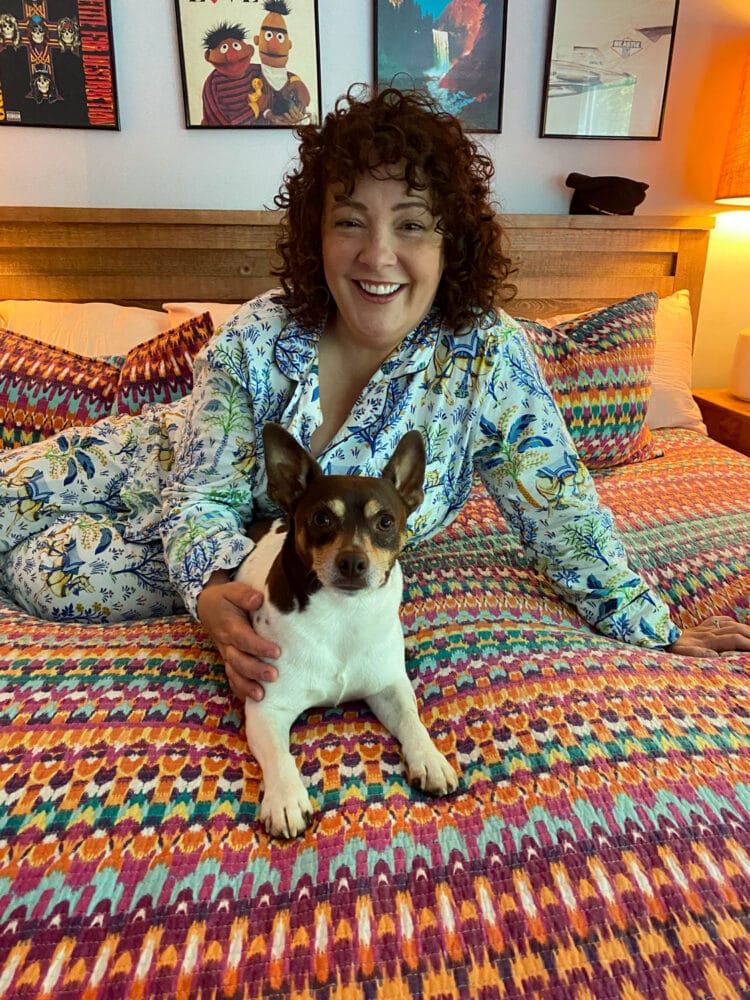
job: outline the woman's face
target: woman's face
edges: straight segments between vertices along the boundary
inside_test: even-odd
[[[439,219],[431,213],[428,191],[411,191],[405,182],[383,168],[360,176],[350,196],[346,197],[342,185],[332,185],[327,192],[322,221],[322,250],[325,279],[337,309],[332,325],[336,335],[379,352],[384,358],[421,321],[432,306],[444,268],[443,237],[437,230]]]

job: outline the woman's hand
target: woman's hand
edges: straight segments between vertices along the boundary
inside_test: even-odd
[[[258,657],[277,658],[280,654],[279,646],[258,635],[250,624],[248,613],[260,607],[263,599],[261,594],[246,584],[230,581],[227,572],[219,571],[212,575],[197,601],[197,611],[200,622],[211,636],[224,662],[229,684],[235,695],[243,700],[248,697],[258,701],[264,697],[263,683],[274,681],[278,675],[277,669]]]
[[[715,657],[724,652],[735,651],[750,651],[750,626],[743,624],[728,616],[714,616],[691,628],[684,629],[678,640],[665,648],[669,652],[690,657]]]

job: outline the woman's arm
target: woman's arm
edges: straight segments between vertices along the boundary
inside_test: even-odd
[[[601,505],[591,476],[581,461],[524,333],[514,324],[499,328],[475,448],[476,464],[481,477],[534,560],[564,599],[575,606],[586,620],[600,632],[631,644],[663,648],[677,641],[680,634],[663,599],[629,565],[610,511]]]

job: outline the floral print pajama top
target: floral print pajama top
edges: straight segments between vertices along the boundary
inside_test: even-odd
[[[580,460],[557,407],[520,325],[501,312],[493,323],[456,335],[442,327],[434,311],[393,351],[364,389],[349,417],[317,459],[325,473],[379,476],[404,432],[417,427],[426,439],[427,463],[424,503],[410,516],[408,544],[414,545],[451,523],[468,497],[476,471],[538,568],[593,627],[617,640],[650,647],[669,645],[680,635],[663,600],[629,567],[610,512],[600,505],[591,476]],[[279,293],[268,292],[242,307],[221,329],[196,359],[193,389],[182,434],[177,443],[171,477],[163,489],[162,537],[171,581],[194,615],[197,597],[214,569],[234,570],[254,546],[242,529],[250,519],[278,513],[267,500],[261,429],[269,421],[281,423],[308,449],[313,431],[321,424],[317,345],[322,330],[303,328],[281,304]]]

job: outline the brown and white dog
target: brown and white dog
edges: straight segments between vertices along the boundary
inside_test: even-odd
[[[346,700],[364,699],[380,721],[400,741],[409,781],[431,795],[444,795],[456,790],[459,778],[447,759],[437,750],[419,717],[415,695],[405,669],[404,640],[399,615],[403,577],[397,560],[404,542],[407,516],[422,503],[425,466],[424,444],[419,431],[410,431],[402,438],[380,477],[325,476],[315,460],[280,425],[268,424],[263,431],[269,497],[289,518],[265,523],[265,533],[251,531],[257,546],[239,567],[235,578],[264,593],[264,603],[252,617],[255,631],[279,644],[278,680],[266,686],[262,701],[245,700],[247,741],[263,772],[264,792],[259,819],[272,836],[291,837],[301,834],[312,817],[311,802],[289,749],[290,726],[302,712],[314,706],[336,705]]]

